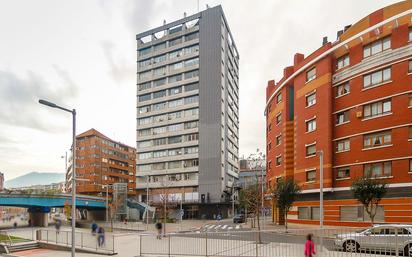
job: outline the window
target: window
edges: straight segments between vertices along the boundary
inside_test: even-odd
[[[156,163],[152,164],[152,169],[155,170],[162,170],[166,169],[166,163],[164,162],[160,163]]]
[[[139,50],[139,56],[141,56],[149,54],[151,52],[151,48],[149,47],[142,49]]]
[[[337,125],[342,124],[348,122],[349,122],[349,111],[344,111],[337,114],[337,122],[336,120]]]
[[[282,137],[283,136],[279,135],[277,136],[276,137],[276,145],[280,145],[281,143]]]
[[[350,59],[349,60],[349,55],[347,55],[349,54],[345,55],[337,59],[337,70],[338,70],[345,67],[349,65]]]
[[[194,90],[198,90],[199,88],[199,84],[197,83],[192,83],[194,84],[185,85],[185,92],[193,91]]]
[[[184,124],[184,128],[187,129],[191,129],[196,128],[198,127],[198,123],[197,121],[193,121],[191,122],[187,122]]]
[[[345,139],[337,141],[337,152],[342,152],[351,150],[350,149],[350,140],[348,139]]]
[[[165,145],[167,142],[166,138],[161,138],[157,139],[154,139],[153,141],[153,145],[156,146]]]
[[[151,123],[152,122],[152,118],[150,117],[145,117],[147,118],[142,118],[138,120],[139,125],[146,125]]]
[[[349,82],[347,82],[345,83],[340,85],[336,87],[336,97],[338,97],[348,94],[350,91],[350,86]]]
[[[154,64],[166,61],[167,57],[166,55],[162,55],[154,57]]]
[[[167,150],[163,150],[161,151],[157,151],[153,152],[153,157],[156,158],[166,157],[168,154],[167,155]]]
[[[386,38],[378,40],[369,44],[365,46],[364,47],[363,54],[364,58],[377,54],[383,51],[391,48],[391,42],[390,37],[386,37]]]
[[[391,168],[392,166],[390,161],[386,162],[382,162],[369,164],[364,164],[364,176],[367,177],[384,177],[391,176]]]
[[[161,79],[153,81],[154,87],[162,86],[162,85],[166,84],[166,78],[162,78],[164,79]]]
[[[162,103],[158,103],[153,105],[153,110],[156,111],[161,110],[165,108],[166,108],[167,104],[168,103],[164,102]]]
[[[169,47],[171,47],[181,43],[182,42],[182,38],[180,37],[169,41]]]
[[[153,93],[153,99],[164,97],[166,96],[166,90],[161,90],[163,91],[158,91]]]
[[[170,71],[178,70],[179,69],[183,68],[183,64],[182,62],[178,62],[178,63],[171,64],[169,67]]]
[[[193,133],[195,134],[190,134],[182,136],[184,137],[184,141],[186,142],[191,141],[196,141],[200,138],[199,137],[198,133]]]
[[[382,70],[376,71],[372,73],[363,76],[363,87],[366,88],[380,84],[391,80],[391,69],[390,67]]]
[[[177,149],[172,149],[168,150],[168,155],[171,156],[175,156],[180,155],[182,154],[182,150],[179,148]]]
[[[279,125],[281,122],[282,116],[281,118],[281,113],[279,113],[276,117],[276,125]]]
[[[182,93],[182,87],[177,87],[169,89],[169,96],[174,95],[181,93]]]
[[[151,165],[149,164],[147,165],[138,165],[137,168],[138,171],[150,171],[151,169]]]
[[[199,163],[198,159],[194,159],[190,160],[184,160],[184,164],[183,164],[185,168],[191,167],[195,167],[199,165]]]
[[[139,62],[139,67],[143,67],[148,66],[151,64],[151,60],[149,59],[145,60]]]
[[[193,58],[195,59],[191,59],[184,61],[184,66],[187,67],[188,67],[199,64],[199,58]]]
[[[409,162],[409,171],[411,174],[412,170],[412,159],[410,159]]]
[[[315,104],[316,104],[316,92],[314,92],[306,96],[306,107],[309,107]]]
[[[149,152],[145,153],[139,153],[138,155],[138,159],[141,160],[148,159],[152,158],[152,152]]]
[[[310,219],[310,207],[298,207],[298,219],[301,220],[305,219],[308,220]]]
[[[409,126],[409,139],[412,139],[412,126]]]
[[[306,132],[311,132],[315,130],[316,130],[316,118],[315,118],[313,119],[312,119],[308,121],[306,121]]]
[[[174,51],[169,53],[169,58],[172,59],[177,58],[181,56],[182,56],[183,52],[181,48],[180,50]]]
[[[168,127],[168,131],[170,132],[174,132],[179,131],[183,129],[183,124],[175,124],[173,125],[169,125]]]
[[[151,141],[149,140],[145,141],[142,141],[138,142],[138,148],[143,148],[152,146]]]
[[[171,108],[177,107],[183,105],[183,99],[176,99],[178,100],[169,101],[168,103],[168,107]]]
[[[314,182],[316,179],[316,169],[312,169],[314,170],[310,170],[306,171],[306,182]]]
[[[306,77],[306,82],[309,82],[315,79],[316,79],[316,67],[313,68],[308,71],[307,70]]]
[[[163,127],[159,127],[153,128],[153,135],[157,135],[159,134],[166,133],[167,131],[167,127],[165,126]]]
[[[158,44],[154,46],[154,51],[158,51],[162,49],[166,48],[166,42],[165,42]]]
[[[184,78],[187,79],[194,78],[199,76],[199,70],[196,70],[192,71],[184,73]]]
[[[280,92],[276,97],[276,103],[280,103],[282,100],[282,95]]]
[[[166,75],[166,66],[162,67],[160,67],[153,70],[154,72],[154,74],[155,76]]]
[[[142,129],[144,130],[139,130],[139,136],[146,136],[151,135],[151,129]]]
[[[409,60],[408,65],[408,73],[412,73],[412,60]]]
[[[139,114],[141,114],[146,113],[151,111],[151,107],[149,104],[148,106],[144,106],[139,108]]]
[[[316,154],[316,142],[315,144],[307,145],[306,148],[306,155],[307,157],[311,156],[315,156]]]
[[[147,72],[143,72],[139,73],[139,79],[145,79],[150,77],[151,75],[151,71],[145,71]]]
[[[140,84],[139,87],[139,91],[141,91],[151,88],[151,82],[145,82],[147,83]]]
[[[198,108],[194,108],[194,109],[185,110],[184,112],[184,116],[186,117],[195,116],[199,114],[199,110]]]
[[[186,54],[190,54],[199,52],[199,45],[192,45],[194,46],[187,47],[184,49],[184,53]]]
[[[171,83],[179,81],[183,80],[182,79],[182,74],[178,74],[178,75],[171,76],[168,78],[168,82]]]
[[[391,130],[390,130],[382,132],[364,135],[364,148],[370,148],[377,147],[385,145],[390,145],[391,143]]]
[[[341,206],[340,209],[340,220],[343,221],[370,221],[369,215],[368,215],[363,206]],[[376,221],[384,222],[384,210],[383,206],[378,206],[375,218],[375,222]]]
[[[199,99],[199,96],[197,95],[193,96],[192,96],[184,98],[184,103],[187,104],[198,103]]]
[[[391,99],[387,99],[385,100],[369,104],[363,106],[363,115],[365,118],[369,118],[384,115],[382,114],[390,113],[391,111]]]
[[[267,151],[270,151],[271,149],[271,143],[269,143],[267,147]]]
[[[174,137],[170,137],[168,138],[168,142],[169,144],[173,144],[182,142],[182,137],[180,136],[176,136]]]
[[[187,154],[193,154],[198,153],[198,147],[187,147],[185,148],[184,149],[184,153]]]
[[[342,179],[351,177],[350,176],[350,167],[342,167],[337,169],[337,179]]]
[[[281,164],[282,160],[282,156],[277,156],[276,159],[276,166],[282,165]]]
[[[174,169],[181,168],[182,166],[182,162],[180,161],[173,161],[168,163],[168,168],[170,169]]]
[[[185,41],[189,41],[195,39],[197,39],[199,36],[199,32],[194,32],[196,33],[192,33],[185,36]]]
[[[409,41],[412,41],[412,27],[410,27],[409,30]]]

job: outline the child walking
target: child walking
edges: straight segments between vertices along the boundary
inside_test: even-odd
[[[305,257],[311,257],[315,255],[316,254],[315,250],[315,246],[313,241],[312,240],[312,234],[308,234],[306,237],[307,241],[306,239],[305,247],[304,251]]]

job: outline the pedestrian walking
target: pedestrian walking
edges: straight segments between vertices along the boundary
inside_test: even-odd
[[[311,257],[315,255],[316,254],[315,249],[315,245],[312,239],[312,234],[308,234],[306,237],[307,239],[305,245],[304,251],[305,257]]]
[[[103,227],[101,225],[100,228],[99,226],[97,230],[98,238],[98,246],[101,247],[105,244],[105,231]]]
[[[98,227],[98,225],[94,222],[96,221],[93,221],[91,227],[91,232],[93,236],[96,234]]]
[[[18,224],[16,223],[18,222],[14,222],[13,224],[13,228],[16,229]]]
[[[31,227],[32,227],[33,223],[32,225],[32,220],[30,218],[28,221],[28,226]]]
[[[56,219],[55,222],[55,227],[57,234],[59,234],[61,226],[61,224],[62,224],[60,219]]]
[[[161,224],[158,220],[157,223],[155,225],[156,228],[158,233],[157,235],[157,239],[161,239],[162,227],[162,222]]]

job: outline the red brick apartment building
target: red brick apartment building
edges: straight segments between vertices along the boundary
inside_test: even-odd
[[[76,171],[77,177],[84,180],[78,181],[76,191],[81,194],[96,195],[106,195],[106,190],[105,186],[109,184],[109,194],[112,194],[113,190],[110,186],[116,183],[127,183],[128,195],[135,195],[136,189],[135,177],[136,173],[136,149],[127,145],[114,141],[93,128],[87,131],[76,136],[76,141],[77,147],[76,153],[77,165]],[[71,191],[71,165],[70,163],[67,175],[67,185],[68,191]]]
[[[344,30],[338,32],[338,39],[331,43],[325,38],[322,46],[306,57],[299,53],[295,54],[293,66],[285,67],[283,78],[276,83],[272,80],[268,82],[266,112],[267,126],[267,182],[273,186],[280,177],[293,178],[302,188],[302,195],[288,214],[288,221],[293,223],[310,224],[319,224],[319,151],[324,150],[324,193],[325,202],[324,217],[326,225],[351,226],[369,226],[367,214],[354,198],[349,188],[354,180],[363,176],[371,176],[377,179],[384,179],[389,185],[388,192],[377,215],[376,222],[399,223],[412,223],[412,23],[412,1],[403,1],[376,11],[351,26],[346,26]],[[274,219],[279,223],[279,212],[274,209]]]

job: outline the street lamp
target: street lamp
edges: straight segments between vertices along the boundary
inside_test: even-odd
[[[76,206],[76,167],[75,165],[76,155],[76,110],[74,109],[70,110],[57,105],[57,104],[45,100],[39,99],[39,103],[50,107],[62,110],[68,112],[72,114],[72,156],[73,160],[72,167],[72,215],[71,213],[72,219],[72,236],[71,257],[75,257],[75,238]]]
[[[323,150],[320,150],[318,151],[319,155],[319,159],[320,177],[320,187],[319,185],[320,193],[320,206],[319,210],[320,214],[319,213],[320,227],[321,232],[320,241],[321,248],[320,252],[322,253],[323,249],[323,236],[324,210],[323,189],[323,179],[324,181],[323,174],[323,164],[324,154]]]

